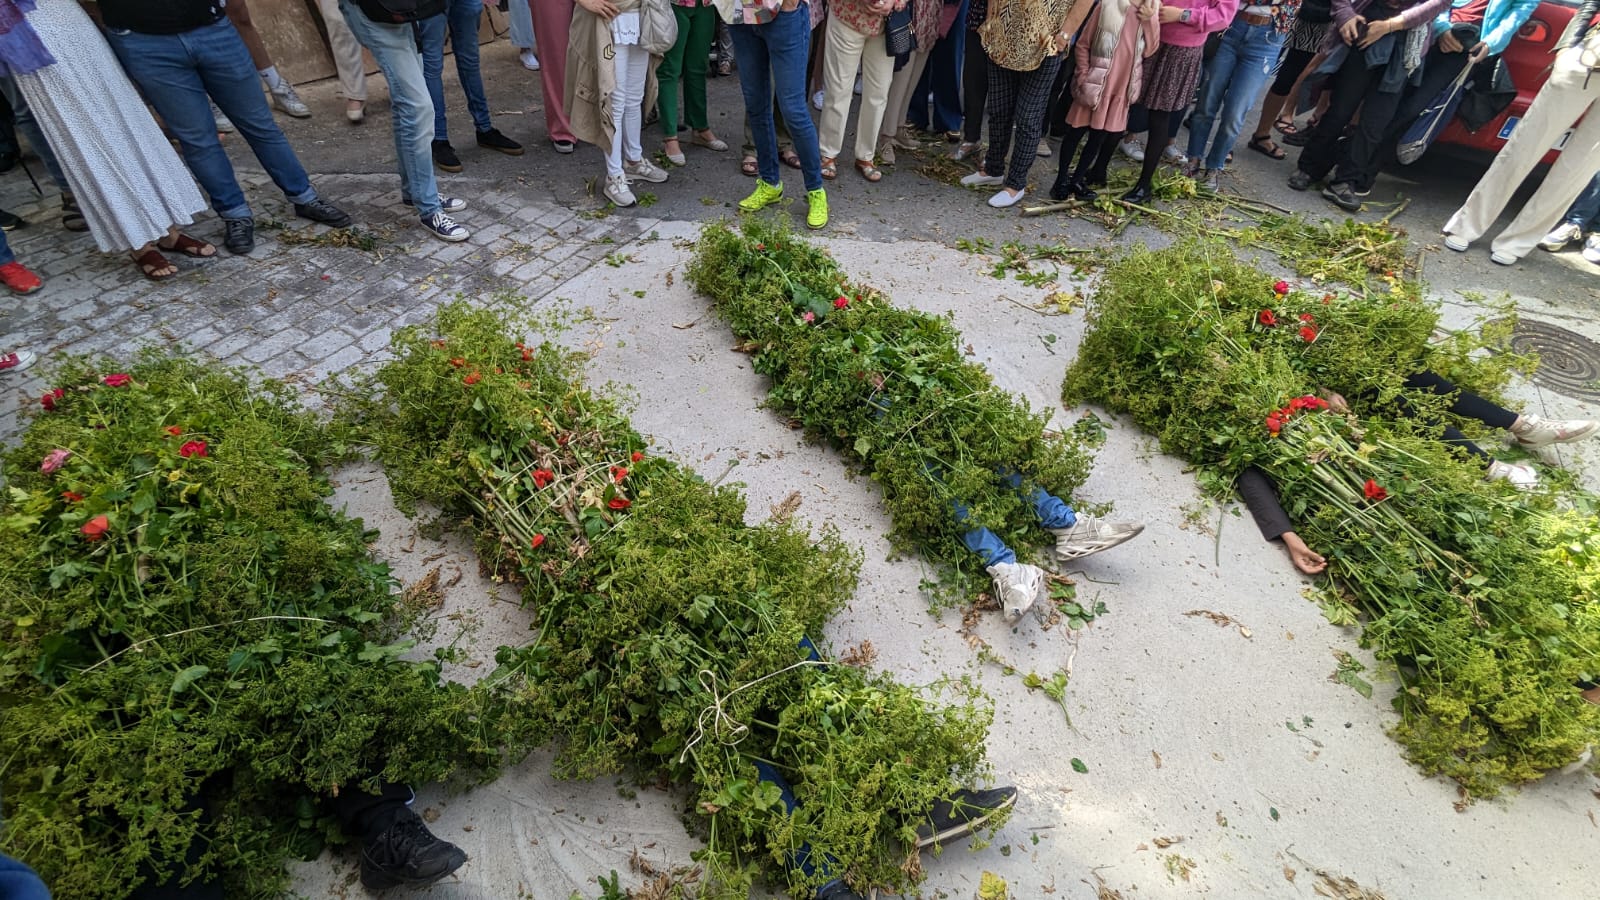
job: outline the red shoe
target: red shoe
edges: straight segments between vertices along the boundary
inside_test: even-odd
[[[43,282],[37,275],[16,261],[0,265],[0,282],[14,293],[19,294],[29,294],[41,289]]]

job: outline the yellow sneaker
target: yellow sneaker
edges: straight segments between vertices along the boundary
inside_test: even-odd
[[[738,203],[740,211],[754,212],[765,208],[781,200],[783,195],[783,185],[772,185],[758,179],[753,193]]]
[[[810,229],[819,229],[824,227],[828,224],[829,216],[828,202],[826,194],[823,188],[807,192],[808,207],[807,224]]]

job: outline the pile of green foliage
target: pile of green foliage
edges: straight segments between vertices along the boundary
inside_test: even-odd
[[[386,567],[369,556],[362,526],[325,504],[330,488],[316,467],[330,454],[324,431],[278,384],[253,385],[242,373],[149,354],[126,371],[108,374],[85,361],[68,363],[17,447],[5,456],[6,492],[0,496],[0,790],[4,798],[4,850],[34,865],[60,898],[122,897],[153,874],[220,872],[230,897],[271,897],[283,890],[285,858],[316,849],[321,831],[315,797],[378,778],[422,781],[447,777],[461,763],[493,765],[492,745],[480,739],[476,700],[461,687],[440,682],[438,663],[400,660],[410,642],[396,642],[396,594]],[[186,870],[182,861],[193,840],[206,851],[202,867]],[[215,822],[199,821],[202,802],[213,810]]]
[[[1434,343],[1438,312],[1420,299],[1419,286],[1390,277],[1386,289],[1352,294],[1304,293],[1236,261],[1229,245],[1191,241],[1162,251],[1133,250],[1107,270],[1088,311],[1091,326],[1063,388],[1067,402],[1099,401],[1159,436],[1164,449],[1197,464],[1213,487],[1227,487],[1244,467],[1257,466],[1272,476],[1301,537],[1328,558],[1332,583],[1321,591],[1323,609],[1336,624],[1355,624],[1364,613],[1363,642],[1398,667],[1403,686],[1394,701],[1401,718],[1393,733],[1422,769],[1452,776],[1478,797],[1570,762],[1600,737],[1600,709],[1583,702],[1575,685],[1600,671],[1600,609],[1594,601],[1600,566],[1591,499],[1569,491],[1525,492],[1484,478],[1483,465],[1439,440],[1446,405],[1440,398],[1404,391],[1402,383],[1410,374],[1430,369],[1477,393],[1494,396],[1517,359],[1481,353],[1483,336],[1460,333]],[[1313,395],[1319,390],[1346,394],[1355,410],[1342,416]],[[1456,422],[1469,433],[1481,423]],[[1400,414],[1400,398],[1416,413]]]
[[[961,534],[978,525],[988,527],[1018,551],[1039,547],[1047,538],[1023,495],[1037,486],[1065,497],[1086,479],[1090,457],[1073,437],[1047,431],[1048,415],[1035,412],[1022,400],[994,386],[985,368],[964,358],[959,335],[948,318],[897,308],[882,293],[863,285],[852,285],[829,255],[793,235],[782,222],[750,217],[738,232],[720,224],[704,227],[688,275],[753,353],[755,370],[772,378],[769,404],[801,421],[811,435],[827,440],[871,475],[881,488],[894,523],[892,537],[900,548],[921,552],[959,575],[977,568],[977,559],[959,544]],[[1020,490],[1001,483],[999,474],[1019,473],[1024,481]],[[960,505],[968,516],[960,522],[952,511]]]
[[[907,886],[921,876],[906,854],[917,820],[953,783],[984,775],[983,749],[991,712],[972,686],[955,682],[918,690],[852,667],[809,662],[807,641],[854,592],[859,558],[829,530],[813,542],[801,528],[781,523],[747,526],[743,496],[651,453],[618,407],[580,387],[582,358],[547,343],[527,346],[514,337],[526,325],[488,311],[449,306],[434,321],[396,334],[393,360],[356,393],[375,397],[355,417],[375,446],[402,507],[428,500],[475,535],[482,559],[496,572],[519,582],[537,634],[526,646],[500,649],[497,670],[480,683],[512,746],[557,741],[556,774],[584,779],[618,772],[691,784],[694,815],[706,834],[704,897],[745,897],[760,871],[805,897],[824,877],[791,869],[791,855],[805,843],[838,859],[830,873],[859,885]],[[790,783],[802,807],[786,817],[778,787],[758,779],[755,760],[770,762]],[[941,693],[955,702],[938,706],[929,695]]]

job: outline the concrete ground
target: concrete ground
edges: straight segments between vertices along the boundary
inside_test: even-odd
[[[305,385],[311,403],[324,376],[379,362],[391,329],[424,318],[444,298],[513,292],[539,308],[593,309],[594,320],[565,338],[593,352],[592,383],[615,383],[633,395],[635,425],[675,460],[746,484],[752,520],[797,490],[801,520],[835,524],[867,550],[860,591],[825,635],[835,650],[870,640],[879,666],[912,683],[971,673],[996,702],[989,750],[995,781],[1019,786],[1018,810],[989,848],[930,859],[924,897],[971,898],[985,869],[1007,878],[1014,898],[1097,898],[1097,877],[1125,898],[1333,896],[1345,877],[1392,900],[1592,898],[1598,781],[1589,772],[1555,776],[1498,800],[1456,809],[1454,784],[1420,776],[1386,735],[1394,680],[1376,671],[1372,700],[1329,680],[1339,650],[1369,662],[1353,631],[1326,624],[1282,553],[1232,512],[1205,506],[1185,469],[1129,425],[1117,422],[1080,497],[1149,523],[1137,542],[1082,562],[1080,590],[1110,611],[1081,634],[983,620],[975,633],[1020,673],[1071,670],[1065,710],[973,652],[954,612],[932,615],[917,587],[925,568],[917,559],[888,560],[887,521],[873,487],[759,406],[766,387],[682,276],[698,223],[721,216],[750,188],[732,155],[695,149],[650,207],[602,214],[584,184],[601,170],[598,150],[557,157],[545,144],[534,76],[503,43],[485,49],[496,124],[531,148],[521,159],[490,156],[457,140],[468,171],[443,178],[444,190],[470,200],[471,242],[446,246],[421,235],[398,201],[386,110],[355,129],[339,120],[331,83],[303,90],[318,117],[284,125],[325,193],[382,235],[373,250],[294,242],[270,228],[251,257],[210,260],[159,286],[53,226],[53,196],[38,200],[16,174],[0,183],[0,204],[36,222],[10,236],[20,258],[48,276],[45,292],[0,302],[0,343],[51,351],[123,353],[142,343],[177,343]],[[1047,291],[989,277],[987,260],[949,246],[960,237],[1113,248],[1101,226],[1068,217],[1025,219],[984,206],[981,198],[901,169],[876,186],[841,172],[826,242],[848,270],[912,307],[950,312],[997,382],[1069,425],[1084,411],[1059,408],[1058,385],[1084,327],[1082,316],[1036,312]],[[554,783],[541,756],[464,795],[424,787],[419,800],[440,835],[465,847],[474,859],[429,897],[558,899],[599,894],[597,878],[617,869],[627,884],[634,852],[660,867],[687,864],[695,843],[679,823],[680,798],[645,788],[632,797],[612,782]],[[447,625],[468,624],[473,657],[449,673],[468,681],[491,666],[494,646],[523,639],[529,618],[509,595],[480,580],[468,547],[458,540],[430,541],[394,509],[379,471],[358,466],[338,473],[339,501],[382,531],[378,550],[408,583],[440,569]],[[1591,270],[1571,257],[1536,253],[1512,270],[1441,250],[1427,254],[1427,273],[1452,325],[1467,325],[1479,308],[1463,293],[1508,294],[1529,314],[1600,338]],[[1378,188],[1413,198],[1399,221],[1425,243],[1469,188],[1476,172],[1437,164]],[[1242,150],[1227,188],[1323,215],[1322,201],[1280,187],[1290,168]],[[306,897],[360,896],[348,858],[326,858],[296,867],[297,888]],[[32,373],[6,382],[0,398],[0,433],[10,434],[47,384]],[[1592,405],[1527,385],[1516,391],[1532,412],[1600,416]],[[232,147],[260,216],[285,216],[282,202],[239,146]],[[738,105],[731,79],[712,81],[713,127],[736,139]],[[1135,227],[1122,240],[1167,240],[1161,232]],[[1592,476],[1594,451],[1580,450],[1571,461]],[[195,231],[213,237],[220,229],[208,215]]]

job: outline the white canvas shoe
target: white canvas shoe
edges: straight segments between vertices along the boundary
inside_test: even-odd
[[[981,170],[962,177],[959,182],[964,186],[1001,186],[1004,181],[1002,176],[985,174]]]
[[[1529,465],[1494,460],[1488,468],[1486,474],[1488,480],[1504,480],[1523,490],[1530,490],[1537,487],[1539,483],[1538,473]]]

